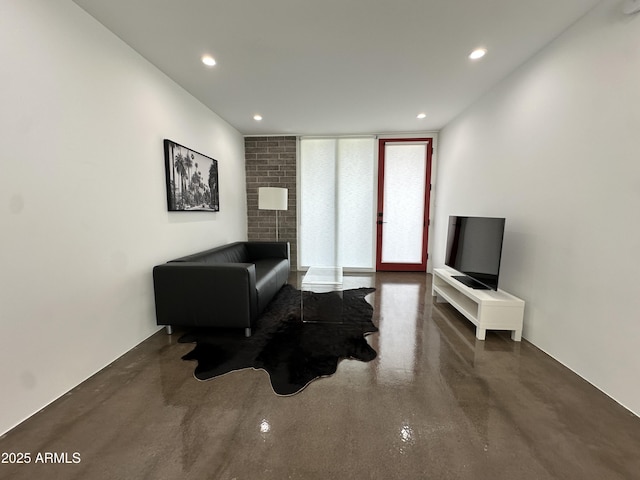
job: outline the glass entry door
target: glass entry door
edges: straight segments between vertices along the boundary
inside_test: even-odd
[[[430,180],[432,145],[432,138],[421,138],[417,139],[379,139],[379,172],[377,224],[377,240],[376,268],[380,271],[426,271],[429,215]]]

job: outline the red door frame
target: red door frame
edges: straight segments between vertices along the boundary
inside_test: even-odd
[[[431,173],[433,142],[433,138],[430,137],[426,138],[423,137],[419,138],[399,138],[379,139],[378,150],[378,189],[377,232],[376,271],[411,271],[426,272],[426,268],[428,256],[427,252],[429,219],[431,182]],[[426,142],[427,146],[426,150],[427,162],[426,169],[424,209],[424,224],[422,254],[422,259],[421,264],[382,263],[381,259],[382,253],[382,224],[384,217],[383,207],[384,205],[384,174],[385,146],[389,143],[405,143],[407,142]]]

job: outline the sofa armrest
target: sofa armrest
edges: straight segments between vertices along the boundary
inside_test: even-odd
[[[290,260],[290,246],[289,242],[255,242],[246,242],[247,252],[251,261],[254,261],[266,258],[280,258]]]
[[[157,325],[168,325],[213,326],[250,328],[257,315],[257,302],[255,264],[246,263],[220,264],[208,264],[200,262],[176,262],[155,266],[153,272]]]

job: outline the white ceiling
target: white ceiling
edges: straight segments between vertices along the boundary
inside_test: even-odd
[[[171,0],[73,0],[154,65],[245,135],[260,134],[303,134],[312,135],[438,131],[484,93],[592,8],[598,0]],[[479,45],[489,50],[482,60],[470,61],[466,56]],[[199,58],[207,52],[216,58],[217,66],[206,68]],[[265,117],[260,123],[252,119],[256,112]],[[422,121],[415,118],[420,111],[428,114]]]

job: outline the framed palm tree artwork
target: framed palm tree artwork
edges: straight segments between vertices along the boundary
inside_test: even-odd
[[[219,211],[218,161],[165,138],[164,143],[166,178],[167,199],[169,211],[204,211],[215,212]]]

